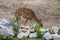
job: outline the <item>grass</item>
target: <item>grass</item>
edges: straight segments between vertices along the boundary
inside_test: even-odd
[[[25,40],[43,40],[45,39],[35,38],[28,38]]]
[[[28,38],[26,39],[23,40],[43,40],[45,39],[35,38]],[[18,38],[14,38],[13,40],[20,40]]]

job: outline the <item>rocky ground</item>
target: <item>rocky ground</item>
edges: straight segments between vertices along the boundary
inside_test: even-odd
[[[34,11],[38,18],[39,20],[41,17],[44,27],[58,26],[60,26],[60,3],[59,2],[60,0],[0,0],[0,18],[1,18],[5,17],[3,18],[15,19],[15,18],[14,14],[17,8],[24,7],[28,8]]]

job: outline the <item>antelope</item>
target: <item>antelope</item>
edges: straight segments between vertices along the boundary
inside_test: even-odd
[[[35,11],[33,11],[30,9],[24,7],[20,7],[22,8],[16,9],[15,15],[16,19],[17,22],[19,18],[22,18],[19,16],[22,16],[26,18],[25,23],[24,21],[24,26],[26,24],[28,20],[32,19],[36,22],[41,26],[43,27],[43,25],[41,19],[39,21],[38,19],[34,12]]]

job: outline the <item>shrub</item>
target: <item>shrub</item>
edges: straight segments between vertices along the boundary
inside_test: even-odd
[[[1,34],[0,35],[0,40],[2,40],[4,36]]]
[[[58,34],[60,35],[60,30],[59,28]]]
[[[42,38],[43,34],[42,31],[38,30],[42,27],[41,26],[37,26],[35,27],[37,34],[38,38]]]
[[[14,31],[14,37],[17,37],[18,32]]]
[[[11,35],[10,35],[6,37],[6,40],[12,40],[12,39]]]

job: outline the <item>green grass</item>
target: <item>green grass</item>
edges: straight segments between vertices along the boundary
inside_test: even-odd
[[[43,40],[45,39],[35,38],[28,38],[25,40]]]
[[[13,40],[20,40],[17,38],[13,38]]]
[[[45,39],[35,38],[28,38],[26,39],[23,40],[43,40]],[[14,38],[13,40],[20,40],[18,38]]]

